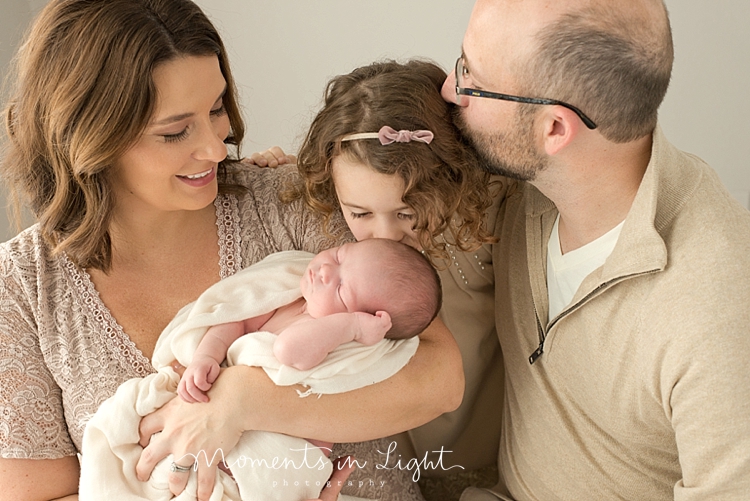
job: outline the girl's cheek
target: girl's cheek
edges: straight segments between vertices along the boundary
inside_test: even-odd
[[[362,225],[350,218],[346,218],[347,224],[351,232],[357,241],[364,240],[368,238],[367,234]]]

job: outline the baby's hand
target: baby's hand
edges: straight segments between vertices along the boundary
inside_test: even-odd
[[[359,312],[356,313],[359,324],[359,332],[355,340],[367,346],[373,345],[384,338],[388,330],[392,327],[392,323],[390,315],[384,311],[378,311],[375,315]]]
[[[218,363],[212,357],[203,357],[195,358],[186,369],[179,383],[177,392],[183,400],[190,403],[201,402],[208,402],[209,398],[206,394],[220,373],[220,368]]]

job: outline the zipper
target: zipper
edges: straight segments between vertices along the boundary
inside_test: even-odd
[[[661,271],[660,269],[653,269],[653,270],[622,276],[599,285],[575,304],[557,316],[548,327],[547,332],[564,317],[571,313],[604,289],[614,284],[628,279],[651,274]],[[529,356],[529,362],[532,366],[544,353],[544,344],[546,337],[546,333],[542,327],[535,304],[534,309],[540,343],[536,350]]]
[[[529,362],[532,366],[536,360],[543,354],[543,347],[546,336],[540,322],[538,313],[535,304],[534,307],[535,317],[536,321],[538,330],[538,335],[540,343],[536,350],[529,356]]]

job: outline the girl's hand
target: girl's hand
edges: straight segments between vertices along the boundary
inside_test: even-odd
[[[279,165],[296,163],[296,155],[286,154],[279,146],[275,146],[262,152],[255,152],[249,157],[244,159],[246,162],[257,165],[261,167],[276,167]]]
[[[198,488],[197,492],[199,501],[207,501],[213,491],[218,465],[223,459],[223,455],[235,447],[244,429],[244,413],[239,400],[234,397],[232,384],[228,384],[219,377],[210,391],[211,401],[207,403],[186,403],[180,398],[174,398],[160,409],[142,419],[139,429],[140,433],[140,444],[144,449],[136,467],[136,473],[139,480],[146,481],[157,463],[169,455],[173,455],[175,463],[181,466],[189,466],[197,461]],[[181,493],[186,486],[189,475],[179,472],[174,472],[169,475],[169,490],[175,495]]]

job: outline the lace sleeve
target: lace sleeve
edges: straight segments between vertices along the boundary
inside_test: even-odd
[[[302,198],[285,205],[284,212],[288,227],[292,230],[292,234],[295,241],[295,247],[315,254],[323,250],[349,242],[355,241],[350,232],[343,217],[339,211],[333,214],[328,222],[327,228],[324,228],[322,217],[303,202]],[[288,184],[297,179],[297,169],[291,169],[284,177],[284,181]]]
[[[356,460],[356,467],[343,486],[341,493],[347,495],[374,500],[424,501],[415,478],[415,466],[404,461],[402,465],[389,456],[391,440],[385,438],[375,440],[357,443],[335,444],[331,455],[332,459],[347,455]]]
[[[76,452],[66,427],[63,410],[61,391],[47,367],[37,334],[37,321],[30,297],[29,283],[35,286],[44,282],[41,278],[36,281],[36,270],[31,266],[22,270],[13,264],[9,256],[8,245],[4,244],[0,248],[0,457],[26,459],[53,459],[71,455]],[[24,271],[29,275],[28,285],[24,287]]]
[[[314,253],[352,240],[352,236],[346,230],[342,217],[333,221],[331,235],[323,231],[321,218],[299,199],[289,203],[281,201],[280,196],[298,176],[295,165],[288,165],[273,169],[240,164],[232,174],[232,181],[247,188],[247,193],[238,197],[239,220],[242,227],[241,243],[244,267],[254,263],[271,253],[286,250],[303,250]]]

